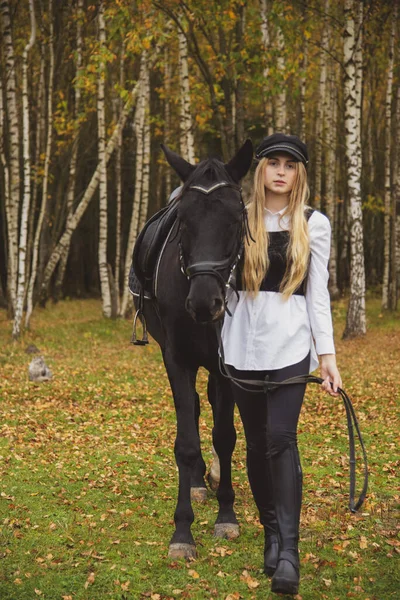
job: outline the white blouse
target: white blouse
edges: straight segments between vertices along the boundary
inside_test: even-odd
[[[255,298],[243,291],[239,291],[239,301],[234,293],[229,296],[228,305],[232,317],[226,314],[222,331],[222,338],[226,364],[231,365],[240,370],[275,370],[300,362],[311,351],[310,372],[314,371],[319,364],[317,355],[335,353],[329,291],[327,286],[329,275],[327,267],[330,253],[331,228],[328,218],[318,211],[314,211],[308,220],[311,256],[305,296],[293,295],[285,302],[280,292],[260,291]],[[270,232],[289,230],[289,217],[285,217],[286,207],[275,214],[265,208],[265,228]]]

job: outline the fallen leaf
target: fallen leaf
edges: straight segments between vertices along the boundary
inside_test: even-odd
[[[87,589],[90,584],[93,584],[95,580],[95,576],[94,572],[91,572],[88,577],[84,585],[85,589]]]
[[[200,577],[198,573],[194,570],[193,569],[189,569],[188,572],[189,576],[190,576],[195,579],[196,579]]]

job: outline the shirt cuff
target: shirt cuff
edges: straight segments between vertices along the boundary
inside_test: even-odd
[[[318,336],[318,337],[315,341],[316,351],[318,355],[327,354],[336,354],[333,340],[331,336]]]

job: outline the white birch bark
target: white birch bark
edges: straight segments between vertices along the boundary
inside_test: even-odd
[[[324,110],[326,129],[326,161],[325,165],[326,175],[326,196],[325,200],[326,214],[330,221],[332,229],[331,242],[331,248],[329,264],[329,289],[332,300],[339,297],[339,292],[337,284],[337,250],[336,205],[336,157],[337,107],[337,80],[335,66],[331,65],[329,85],[326,95],[326,101]]]
[[[43,280],[41,286],[41,296],[45,297],[48,285],[60,258],[67,245],[70,241],[73,234],[88,206],[97,188],[99,180],[99,165],[98,165],[89,183],[83,196],[70,219],[67,220],[66,226],[65,230],[51,255],[45,268]],[[106,153],[107,164],[117,144],[120,132],[124,127],[129,114],[136,99],[140,86],[140,79],[133,88],[128,99],[125,104],[118,123],[111,136],[107,144]],[[159,43],[156,48],[149,63],[149,69],[154,65],[159,55],[161,48],[161,43]],[[169,23],[168,30],[172,29]]]
[[[25,292],[26,256],[27,246],[28,220],[31,197],[31,170],[30,147],[30,121],[28,91],[28,61],[29,53],[35,43],[36,35],[36,24],[33,0],[29,0],[29,8],[31,24],[31,34],[28,42],[24,49],[22,59],[22,97],[23,119],[23,161],[24,167],[23,171],[24,175],[23,182],[23,197],[21,213],[18,261],[18,278],[16,308],[14,317],[13,330],[12,334],[14,339],[19,338],[21,330],[21,324],[23,312]]]
[[[25,317],[25,326],[29,327],[31,315],[33,310],[33,298],[35,282],[36,281],[40,239],[41,235],[48,197],[49,172],[50,168],[53,128],[53,104],[54,70],[54,30],[53,19],[49,18],[49,25],[50,32],[48,46],[49,44],[49,77],[47,103],[47,132],[46,145],[42,191],[41,206],[35,233],[33,245],[31,268],[31,273],[28,287],[27,300],[27,309]],[[49,15],[52,16],[52,0],[49,0]]]
[[[190,87],[189,80],[188,57],[188,47],[185,34],[178,27],[179,57],[179,71],[180,93],[180,150],[181,156],[191,163],[195,163],[194,147],[193,128],[190,104]]]
[[[277,66],[280,77],[280,91],[277,95],[275,103],[275,115],[276,129],[277,131],[286,133],[287,129],[286,97],[286,85],[284,81],[284,76],[286,67],[286,63],[284,53],[285,46],[283,34],[280,26],[277,26],[276,37],[278,53]]]
[[[124,280],[123,293],[121,303],[120,316],[125,317],[128,310],[131,297],[127,285],[133,249],[138,232],[139,223],[140,207],[142,195],[143,180],[144,140],[145,113],[146,101],[146,72],[148,69],[146,65],[147,58],[144,52],[141,59],[140,86],[140,91],[135,116],[136,148],[135,183],[135,187],[131,218],[127,247],[125,257]]]
[[[98,255],[98,261],[102,303],[102,310],[105,317],[110,318],[112,313],[110,286],[107,263],[108,218],[107,217],[107,169],[105,132],[105,100],[104,96],[105,88],[105,62],[101,59],[99,64],[98,81],[97,107],[98,129],[98,159],[100,168],[99,175],[99,232]],[[99,38],[99,49],[101,54],[105,47],[106,36],[104,14],[104,2],[100,1],[98,16]]]
[[[350,296],[344,338],[366,334],[365,297],[365,281],[364,250],[361,199],[361,171],[362,167],[360,129],[359,123],[360,117],[357,102],[357,87],[356,38],[354,12],[354,0],[345,0],[344,10],[345,20],[345,27],[343,40],[344,48],[344,65],[345,69],[344,84],[345,124],[345,133],[347,168],[348,186],[350,206],[350,245],[351,249],[350,270]]]
[[[384,266],[382,290],[382,309],[386,309],[391,308],[390,295],[390,269],[391,247],[391,215],[392,209],[391,204],[392,200],[391,179],[391,118],[391,112],[393,81],[394,55],[394,44],[396,29],[396,18],[393,18],[390,39],[387,82],[385,105],[385,168],[384,201]]]
[[[267,135],[271,135],[273,132],[273,124],[272,105],[270,96],[268,93],[269,67],[268,62],[265,60],[263,71],[263,83],[264,105],[264,116]],[[270,5],[269,0],[259,0],[261,23],[262,45],[262,49],[263,53],[267,53],[270,47],[270,37],[269,22],[268,18],[270,9]]]
[[[319,211],[321,207],[322,185],[322,157],[324,145],[324,134],[325,130],[324,125],[326,101],[327,59],[329,36],[329,29],[327,17],[325,17],[323,25],[321,44],[320,66],[319,89],[319,97],[317,105],[316,140],[315,165],[315,184],[314,205]],[[324,14],[328,15],[330,3],[329,0],[325,0],[324,5]]]
[[[20,202],[20,139],[16,79],[15,59],[11,25],[10,8],[10,0],[3,0],[0,4],[1,23],[3,39],[3,45],[5,60],[5,81],[6,103],[6,113],[8,120],[8,128],[9,146],[8,150],[9,162],[9,208],[7,212],[8,251],[9,262],[8,267],[7,292],[11,312],[14,313],[16,305],[18,259],[18,218]]]
[[[67,219],[71,216],[73,212],[74,199],[75,195],[76,175],[76,171],[79,141],[79,126],[78,122],[81,102],[81,85],[79,81],[82,69],[82,24],[85,16],[84,9],[83,0],[78,0],[77,11],[76,49],[76,73],[74,85],[75,101],[75,105],[74,109],[75,115],[75,123],[76,131],[72,149],[69,171],[67,202]],[[55,299],[59,298],[64,279],[70,248],[69,243],[60,260],[55,287]]]

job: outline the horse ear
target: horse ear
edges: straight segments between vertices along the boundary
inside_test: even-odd
[[[245,142],[232,159],[225,166],[228,172],[234,181],[239,182],[247,173],[252,163],[253,153],[253,145],[251,139],[247,139]]]
[[[196,167],[171,150],[163,144],[161,144],[161,149],[162,149],[169,164],[175,171],[184,183],[187,180]]]

